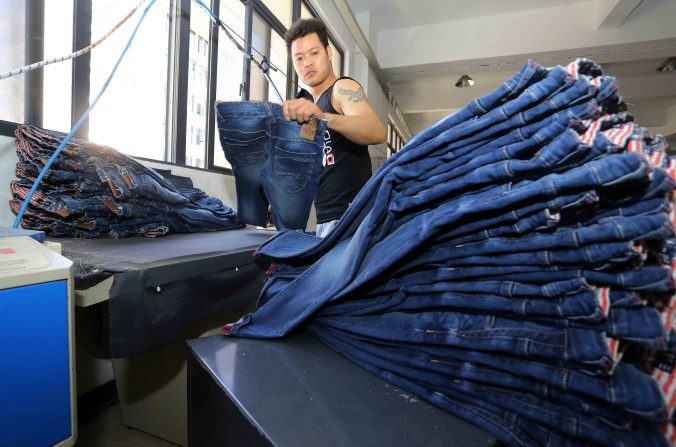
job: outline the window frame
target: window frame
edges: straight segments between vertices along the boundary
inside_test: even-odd
[[[169,60],[167,72],[165,139],[165,160],[131,156],[136,159],[232,175],[231,169],[214,165],[214,150],[220,150],[215,143],[215,115],[212,105],[216,101],[219,28],[215,23],[210,22],[210,40],[206,41],[190,29],[190,22],[192,7],[200,8],[190,0],[170,0],[170,12],[168,18],[168,41]],[[195,113],[195,98],[189,103],[188,79],[193,74],[195,81],[199,83],[202,75],[191,70],[189,59],[191,44],[199,48],[200,44],[207,59],[206,81],[207,85],[207,102],[200,111],[205,115],[206,125],[201,137],[206,140],[205,149],[205,168],[186,165],[188,113]],[[73,59],[71,82],[71,128],[89,106],[91,62],[90,52]],[[287,30],[283,24],[261,0],[239,0],[245,5],[244,28],[245,48],[251,51],[253,12],[257,13],[273,31],[283,36]],[[73,0],[73,49],[85,48],[91,42],[92,0]],[[34,98],[42,98],[43,86],[41,82],[36,81],[31,84],[31,95],[24,94],[24,101],[29,102],[33,98],[31,106],[24,109],[24,123],[42,127],[43,104],[35,102]],[[44,2],[28,2],[32,5],[31,13],[26,15],[26,32],[39,33],[44,39]],[[298,89],[296,76],[291,59],[287,57],[286,74],[286,86],[276,86],[286,92],[288,97],[294,97]],[[245,61],[241,86],[241,100],[248,100],[250,91],[251,70],[259,70],[242,54]],[[320,17],[315,8],[306,0],[292,0],[292,23],[300,17],[302,4],[315,17]],[[330,42],[341,57],[339,77],[345,70],[345,52],[329,30]],[[88,141],[89,127],[87,119],[73,137]],[[219,15],[220,0],[204,0],[215,14]],[[0,120],[1,129],[6,131],[19,125],[13,122]],[[30,49],[31,54],[38,55],[45,49],[38,46]]]

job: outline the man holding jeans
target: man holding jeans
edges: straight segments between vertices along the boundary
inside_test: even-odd
[[[301,89],[296,99],[283,102],[283,113],[286,118],[301,123],[309,122],[312,118],[323,119],[328,123],[324,138],[324,149],[323,166],[315,199],[315,206],[317,217],[317,236],[324,237],[333,229],[356,195],[371,175],[371,163],[367,145],[384,143],[387,131],[366,100],[366,94],[359,83],[348,77],[339,78],[334,74],[331,62],[333,55],[329,46],[327,29],[319,19],[300,19],[291,26],[285,35],[286,44],[292,58],[294,68],[300,80],[307,86],[309,90]]]

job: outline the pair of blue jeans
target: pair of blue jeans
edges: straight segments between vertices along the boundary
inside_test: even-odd
[[[220,142],[226,158],[231,164],[237,191],[237,210],[240,221],[259,226],[265,226],[269,205],[272,211],[277,229],[298,229],[305,230],[316,191],[322,166],[323,145],[326,122],[317,119],[314,135],[302,136],[300,124],[284,119],[281,105],[267,102],[217,102],[215,106]]]

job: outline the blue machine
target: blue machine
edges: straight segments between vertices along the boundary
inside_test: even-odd
[[[78,431],[76,427],[73,329],[73,293],[72,262],[29,237],[0,237],[0,447],[18,447],[73,446]]]

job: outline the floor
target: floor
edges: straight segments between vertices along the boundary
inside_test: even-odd
[[[130,429],[124,426],[119,403],[100,412],[93,418],[78,428],[78,437],[75,446],[78,447],[175,447],[178,445],[134,429]]]

